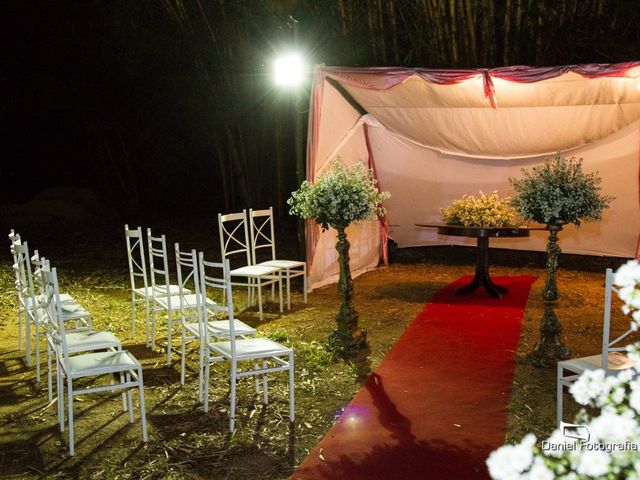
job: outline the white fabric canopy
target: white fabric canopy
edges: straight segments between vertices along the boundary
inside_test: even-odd
[[[378,265],[381,245],[386,234],[401,247],[449,244],[474,245],[473,239],[437,236],[436,230],[416,227],[414,223],[432,223],[440,221],[440,209],[463,195],[497,190],[501,196],[514,195],[507,179],[521,177],[521,168],[529,169],[557,151],[583,159],[585,172],[598,171],[602,179],[602,191],[617,197],[601,222],[585,224],[578,230],[569,225],[560,235],[560,246],[566,253],[635,257],[640,226],[638,167],[640,154],[640,67],[634,63],[614,70],[616,76],[584,77],[579,67],[569,67],[548,79],[505,80],[504,71],[492,78],[492,71],[464,71],[464,79],[448,84],[434,83],[433,78],[407,71],[389,73],[388,69],[338,69],[318,66],[312,99],[309,134],[308,177],[311,181],[338,156],[346,163],[361,162],[374,168],[381,188],[392,194],[386,203],[388,228],[375,222],[351,227],[348,232],[351,249],[351,267],[355,275]],[[320,233],[311,226],[307,238],[308,259],[310,263],[310,285],[314,288],[336,280],[338,271],[334,232]],[[494,247],[542,251],[546,244],[546,232],[536,232],[529,238],[491,240]]]

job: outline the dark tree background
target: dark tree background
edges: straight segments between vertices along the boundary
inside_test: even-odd
[[[0,204],[22,203],[50,186],[82,186],[97,191],[102,200],[115,207],[219,212],[276,205],[280,214],[286,211],[283,203],[298,183],[295,168],[294,122],[298,114],[306,127],[308,87],[297,107],[292,92],[278,91],[271,80],[270,63],[276,52],[293,45],[306,54],[308,64],[444,67],[492,67],[517,64],[550,65],[594,62],[616,62],[640,59],[640,9],[636,0],[566,0],[562,1],[504,0],[155,0],[3,1],[0,7],[3,25],[2,100],[3,131]]]

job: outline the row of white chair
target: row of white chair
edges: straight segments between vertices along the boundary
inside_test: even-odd
[[[235,279],[233,285],[247,287],[250,306],[257,299],[259,318],[263,320],[262,288],[271,285],[273,299],[275,285],[279,287],[280,310],[282,313],[282,281],[286,281],[288,309],[291,303],[291,279],[302,276],[304,302],[307,303],[306,263],[301,261],[283,260],[276,257],[273,210],[270,208],[265,210],[244,210],[240,213],[218,216],[220,243],[223,260],[239,259],[238,266],[230,271],[230,275]],[[157,330],[157,315],[165,312],[167,316],[167,343],[166,362],[170,366],[173,341],[173,329],[174,315],[178,308],[166,300],[180,291],[180,281],[173,283],[170,277],[166,240],[164,235],[154,236],[150,228],[146,228],[147,248],[144,247],[142,227],[131,229],[125,224],[125,236],[128,259],[131,293],[131,337],[135,335],[137,305],[145,304],[145,344],[155,350]]]
[[[120,340],[109,331],[93,331],[93,320],[89,312],[69,295],[60,293],[56,268],[51,268],[49,260],[34,253],[33,257],[29,257],[28,245],[12,230],[10,237],[16,275],[16,287],[18,292],[19,324],[26,316],[26,345],[30,344],[32,324],[35,331],[36,377],[39,382],[40,370],[40,334],[43,329],[47,351],[47,379],[49,401],[53,401],[52,386],[52,359],[56,361],[56,394],[58,419],[61,433],[65,431],[65,391],[64,384],[66,380],[70,456],[75,454],[73,400],[75,396],[96,392],[122,390],[123,408],[129,411],[129,421],[133,423],[131,388],[138,388],[140,392],[140,405],[144,442],[147,438],[142,372],[141,364],[128,352],[122,350]],[[74,388],[73,381],[88,377],[100,377],[109,374],[119,376],[119,384],[112,380],[108,386],[97,386],[86,388]],[[30,365],[30,351],[26,363]],[[39,294],[34,294],[37,285]]]
[[[293,379],[294,361],[292,350],[268,339],[258,338],[255,329],[235,318],[232,290],[231,270],[228,258],[222,263],[205,261],[203,252],[197,256],[195,250],[187,251],[181,249],[177,242],[174,247],[176,264],[177,284],[170,283],[165,235],[154,237],[148,228],[147,232],[150,285],[146,285],[143,273],[146,269],[142,245],[142,228],[131,229],[125,224],[125,235],[130,256],[130,267],[138,268],[140,275],[132,276],[132,308],[144,301],[148,319],[151,313],[151,326],[147,325],[147,332],[151,327],[150,340],[151,346],[155,345],[156,313],[166,311],[168,329],[167,362],[171,362],[173,321],[179,321],[181,329],[181,383],[185,384],[186,348],[192,342],[198,342],[198,397],[208,412],[209,365],[227,359],[231,365],[231,386],[230,431],[234,430],[236,379],[243,376],[254,376],[256,392],[260,389],[258,377],[262,377],[264,403],[268,403],[268,373],[289,370],[290,416],[293,422],[294,396],[294,383]],[[255,362],[253,368],[239,368],[247,362]],[[137,277],[142,279],[142,286],[133,283]],[[212,301],[214,293],[220,302]]]

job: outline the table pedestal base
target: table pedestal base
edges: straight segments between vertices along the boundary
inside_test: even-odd
[[[457,290],[455,295],[463,295],[468,294],[474,291],[480,286],[484,287],[485,291],[492,297],[499,298],[508,291],[505,287],[499,286],[492,281],[489,275],[489,261],[488,263],[489,239],[486,237],[477,237],[477,259],[475,273],[474,277],[471,283]]]

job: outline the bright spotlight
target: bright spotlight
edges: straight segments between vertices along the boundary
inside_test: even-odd
[[[294,87],[302,83],[304,76],[304,65],[301,56],[297,54],[289,54],[276,59],[274,67],[275,83],[280,86],[290,86]]]

